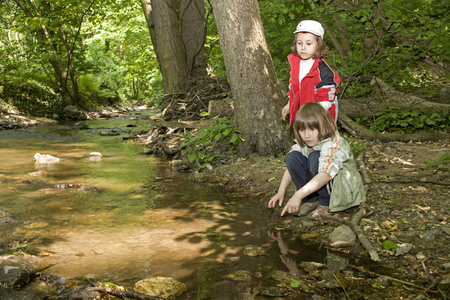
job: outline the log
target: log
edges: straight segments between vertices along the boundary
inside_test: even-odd
[[[423,141],[431,141],[450,140],[450,133],[432,132],[406,133],[385,133],[371,132],[367,129],[358,124],[346,115],[346,114],[339,112],[338,122],[342,127],[346,131],[356,138],[361,139],[373,140],[377,140],[381,142],[390,142],[394,141],[407,142],[414,141],[412,142]]]
[[[405,94],[396,90],[380,79],[378,78],[373,78],[370,83],[371,87],[371,92],[367,96],[358,98],[342,97],[339,100],[339,116],[342,112],[352,119],[365,117],[372,118],[375,113],[389,111],[388,107],[395,107],[402,111],[415,110],[420,110],[429,115],[433,113],[442,113],[442,111],[450,109],[450,104],[448,100],[446,102],[442,101],[442,103],[428,101],[415,95]]]

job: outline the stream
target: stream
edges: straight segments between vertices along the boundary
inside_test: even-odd
[[[151,129],[147,122],[150,111],[136,111],[119,118],[82,121],[90,129],[78,130],[73,128],[74,122],[48,123],[31,128],[0,131],[0,210],[4,216],[1,228],[2,240],[19,238],[27,244],[23,251],[43,258],[53,265],[44,272],[69,280],[79,278],[91,278],[96,281],[110,282],[132,288],[135,282],[149,276],[171,277],[187,285],[187,291],[178,299],[209,299],[221,295],[220,299],[238,299],[237,295],[250,291],[274,270],[290,271],[280,258],[280,249],[277,242],[267,234],[274,226],[267,218],[270,212],[260,199],[251,199],[230,193],[221,187],[189,181],[189,174],[174,171],[167,160],[143,153],[144,147],[123,138],[134,132]],[[330,255],[325,249],[314,245],[305,245],[300,241],[286,240],[297,253],[296,260],[324,262]],[[237,270],[249,270],[253,279],[248,282],[237,282],[224,279],[226,275]],[[264,248],[268,255],[253,257],[243,255],[245,245],[256,245]],[[33,159],[36,153],[51,155],[60,159],[59,163],[39,164]],[[100,152],[103,157],[99,160],[92,160],[87,157],[90,152]],[[99,133],[114,129],[121,134],[116,136],[103,136]],[[341,258],[338,265],[345,264],[348,260]]]

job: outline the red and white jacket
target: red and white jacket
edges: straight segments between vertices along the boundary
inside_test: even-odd
[[[295,119],[295,116],[300,106],[308,102],[319,102],[327,110],[336,122],[338,113],[338,106],[336,93],[340,82],[340,77],[330,67],[324,59],[316,58],[311,69],[302,80],[300,85],[299,80],[299,74],[301,58],[291,53],[288,57],[290,65],[290,72],[289,91],[287,95],[289,98],[289,114],[290,126]]]

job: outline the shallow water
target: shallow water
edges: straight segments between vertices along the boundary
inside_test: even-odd
[[[261,199],[242,198],[217,187],[188,181],[187,175],[172,170],[167,160],[143,154],[143,147],[122,139],[131,131],[150,130],[146,121],[148,117],[145,112],[116,119],[83,121],[91,128],[87,130],[75,130],[72,123],[57,123],[19,130],[0,131],[0,209],[10,216],[2,224],[3,239],[21,237],[35,253],[54,265],[44,272],[69,279],[86,277],[132,287],[135,282],[148,276],[161,276],[172,277],[186,284],[189,289],[181,298],[210,298],[219,293],[222,299],[234,299],[238,290],[249,290],[274,269],[290,270],[281,262],[279,245],[267,234],[274,227]],[[297,261],[325,261],[327,253],[315,246],[307,246],[298,241],[289,241],[292,252],[296,254]],[[244,285],[223,280],[223,276],[234,270],[250,270],[254,277],[253,281]],[[258,245],[269,251],[267,256],[247,257],[242,254],[245,245]],[[33,157],[36,153],[47,154],[60,158],[60,163],[36,164]],[[100,136],[100,132],[116,128],[121,132],[121,136]],[[94,162],[85,156],[92,152],[101,152],[104,158]],[[96,191],[78,189],[79,186],[94,186]],[[138,127],[125,127],[130,124]]]

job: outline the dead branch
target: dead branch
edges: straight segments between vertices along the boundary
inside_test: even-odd
[[[359,226],[358,223],[367,212],[368,208],[366,204],[361,204],[359,210],[353,217],[350,221],[344,219],[337,216],[328,216],[323,218],[329,220],[346,225],[355,233],[359,240],[361,244],[368,252],[370,256],[373,261],[379,261],[379,257],[375,249],[371,243],[368,239],[364,234],[362,230]]]
[[[369,184],[382,183],[412,183],[431,184],[445,186],[450,186],[450,183],[442,182],[429,181],[415,180],[375,180],[368,182]]]
[[[181,151],[183,149],[179,147],[168,147],[165,143],[162,136],[158,140],[157,144],[163,149],[165,153],[169,155],[173,155]]]
[[[366,193],[367,193],[368,187],[368,185],[371,181],[367,173],[367,169],[365,165],[364,160],[365,152],[363,151],[362,150],[358,156],[357,155],[356,162],[358,167],[359,173],[360,173],[364,184],[365,192]]]
[[[340,112],[339,115],[338,122],[342,127],[344,129],[355,137],[355,138],[371,140],[378,140],[382,142],[387,142],[398,141],[402,142],[419,141],[429,141],[450,140],[450,133],[430,132],[408,133],[383,133],[371,132],[357,123],[351,119],[344,113]]]

